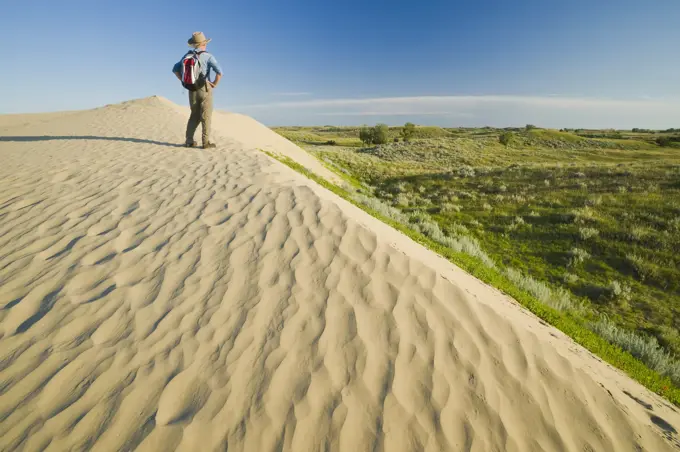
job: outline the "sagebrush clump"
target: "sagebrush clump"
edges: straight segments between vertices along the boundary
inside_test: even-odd
[[[572,248],[569,253],[570,257],[568,264],[569,267],[577,266],[583,263],[587,259],[591,257],[589,253],[583,249],[577,248]]]
[[[587,227],[583,228],[579,228],[579,237],[583,240],[588,240],[596,237],[599,236],[599,231],[594,228]]]

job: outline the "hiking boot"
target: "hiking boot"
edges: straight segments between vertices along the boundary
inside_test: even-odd
[[[216,144],[214,143],[208,142],[203,145],[203,149],[209,149],[216,148]]]
[[[197,143],[195,142],[186,142],[183,147],[192,148],[197,146]]]

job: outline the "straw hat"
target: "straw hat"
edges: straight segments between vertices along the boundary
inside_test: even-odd
[[[191,37],[188,41],[188,45],[191,47],[197,47],[203,44],[206,44],[212,40],[207,38],[206,37],[203,32],[194,32]]]

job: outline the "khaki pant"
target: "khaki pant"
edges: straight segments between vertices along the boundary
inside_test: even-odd
[[[211,141],[209,139],[210,133],[211,119],[213,107],[213,99],[212,88],[208,84],[194,91],[189,91],[189,101],[191,110],[191,114],[187,124],[186,139],[186,143],[194,143],[194,135],[199,123],[202,125],[202,142],[204,146]]]

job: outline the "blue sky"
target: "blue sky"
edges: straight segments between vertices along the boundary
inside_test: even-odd
[[[501,1],[361,1],[323,2],[307,0],[271,1],[262,0],[205,2],[189,11],[181,1],[140,1],[25,0],[21,2],[2,2],[0,22],[14,69],[0,71],[0,113],[34,112],[88,108],[156,94],[186,105],[186,93],[169,70],[187,49],[186,40],[199,29],[214,40],[208,46],[225,71],[223,82],[215,93],[216,108],[249,114],[268,125],[309,124],[401,124],[409,120],[420,124],[509,126],[530,123],[548,127],[680,127],[680,59],[678,55],[680,2],[673,0],[634,1],[608,0],[558,2],[529,0]]]

